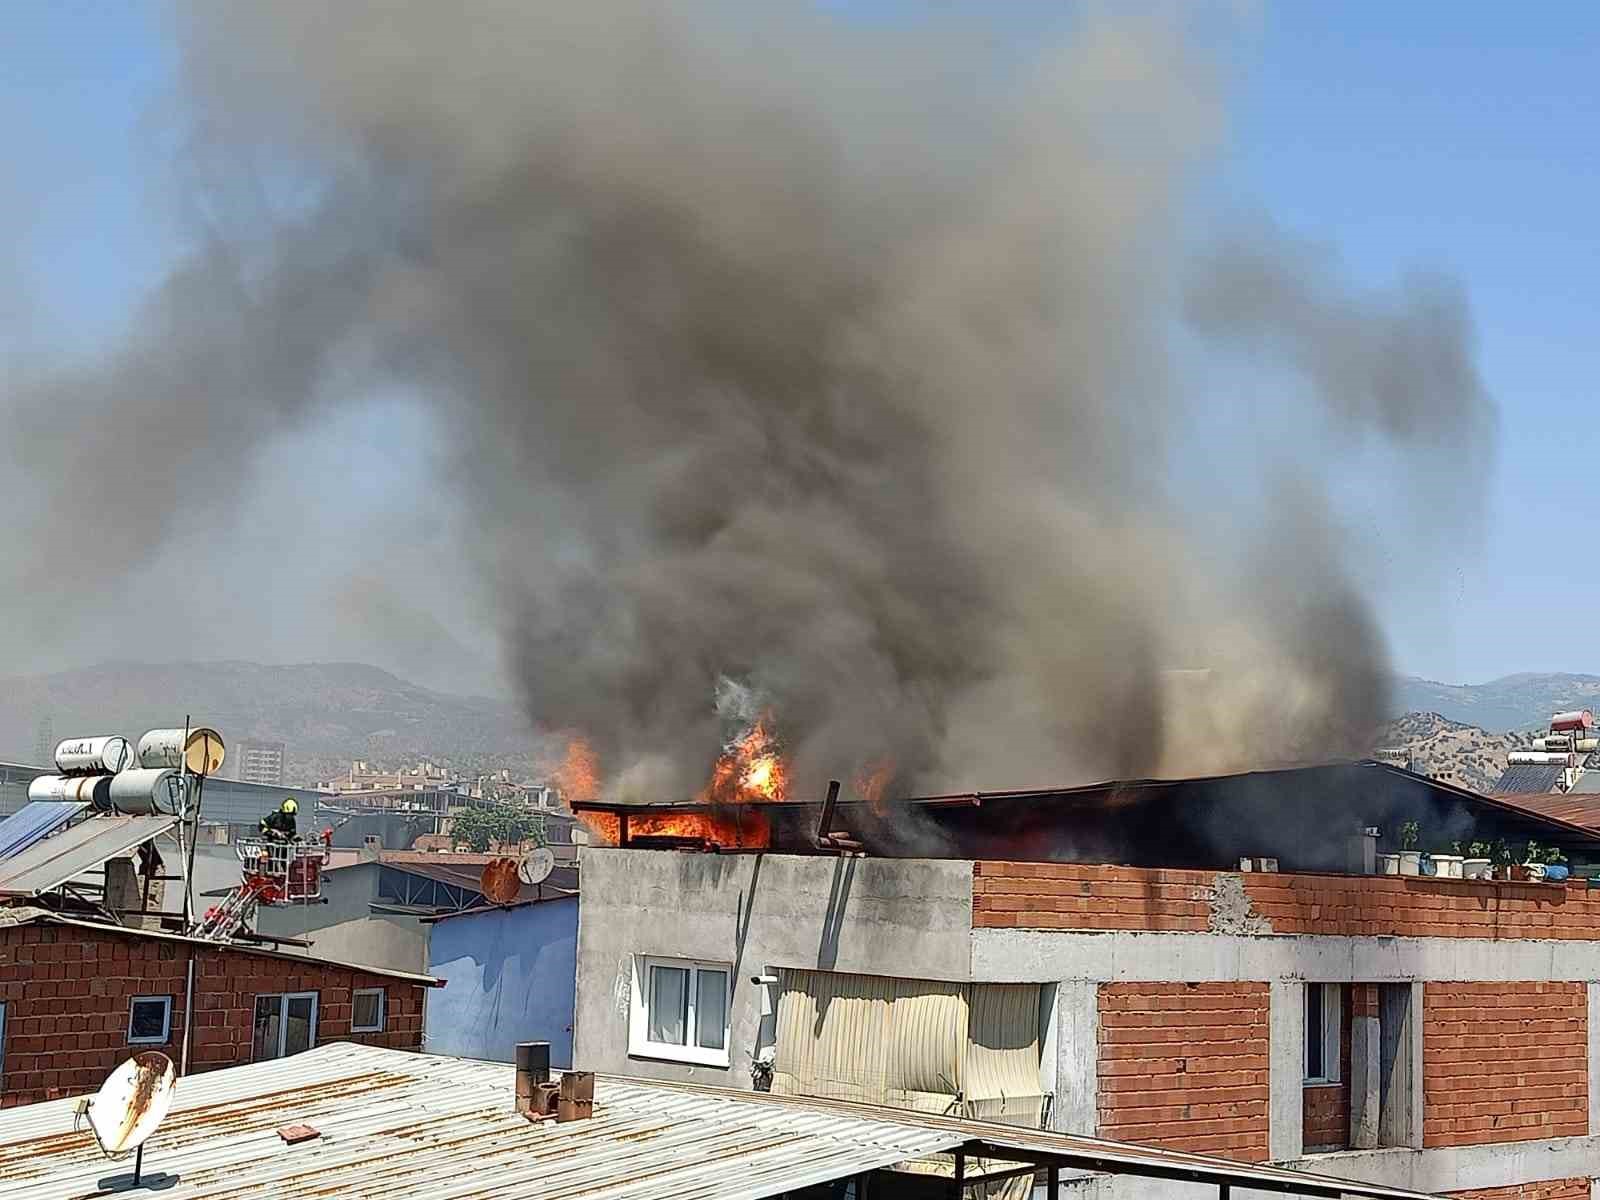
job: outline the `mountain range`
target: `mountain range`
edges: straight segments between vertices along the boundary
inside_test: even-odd
[[[48,721],[51,738],[119,732],[134,739],[149,728],[183,726],[186,717],[219,730],[227,743],[256,740],[286,743],[293,783],[310,783],[360,757],[394,767],[426,758],[472,773],[506,766],[531,771],[548,746],[514,705],[503,700],[450,695],[419,687],[378,668],[356,663],[266,665],[244,662],[171,663],[159,664],[124,662],[42,676],[0,678],[0,760],[33,763],[38,756],[42,722]]]
[[[1600,708],[1600,676],[1562,673],[1518,673],[1480,684],[1452,685],[1411,677],[1401,677],[1395,683],[1393,706],[1396,717],[1407,712],[1436,713],[1452,721],[1476,726],[1493,733],[1542,729],[1554,712],[1577,708]]]

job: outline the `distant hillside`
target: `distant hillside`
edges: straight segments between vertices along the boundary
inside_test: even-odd
[[[1507,751],[1527,745],[1533,735],[1515,732],[1495,734],[1473,725],[1452,721],[1437,713],[1412,712],[1398,719],[1385,728],[1378,743],[1380,749],[1406,749],[1412,756],[1414,769],[1420,773],[1482,792],[1490,791],[1505,768]]]
[[[32,761],[40,718],[49,715],[57,738],[74,734],[121,733],[134,738],[149,728],[182,725],[186,714],[219,730],[229,742],[256,739],[285,742],[299,782],[313,782],[307,777],[356,756],[391,763],[425,757],[461,764],[531,762],[545,746],[514,705],[499,700],[453,696],[419,687],[377,668],[349,662],[272,666],[241,662],[157,664],[120,663],[45,676],[0,679],[0,759]]]
[[[1492,732],[1543,728],[1552,712],[1573,708],[1600,708],[1600,676],[1557,673],[1519,673],[1481,684],[1451,685],[1409,677],[1396,680],[1394,700],[1396,710],[1413,713],[1436,713],[1450,720],[1473,725]]]

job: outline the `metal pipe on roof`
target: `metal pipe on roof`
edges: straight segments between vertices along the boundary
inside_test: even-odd
[[[181,1051],[180,1075],[187,1075],[193,1027],[193,1004],[195,969],[195,955],[192,947],[187,961],[184,1013],[184,1028]]]

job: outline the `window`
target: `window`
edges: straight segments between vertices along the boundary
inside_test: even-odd
[[[131,1000],[127,1040],[129,1044],[165,1044],[170,1035],[172,1000],[171,996],[138,996]]]
[[[724,964],[642,957],[635,959],[633,997],[630,1019],[629,1054],[719,1066],[728,1066],[728,1014],[730,967]]]
[[[353,994],[351,1032],[379,1032],[384,1029],[385,1013],[385,993],[383,989],[357,989]]]
[[[256,997],[253,1032],[253,1061],[262,1061],[289,1056],[311,1048],[315,1043],[317,1007],[317,995],[314,991],[305,993],[260,995]]]
[[[1304,1080],[1305,1084],[1324,1084],[1339,1082],[1342,1008],[1341,987],[1337,984],[1310,983],[1305,985],[1305,1037]]]

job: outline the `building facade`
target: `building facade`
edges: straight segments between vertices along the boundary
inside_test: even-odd
[[[548,1041],[552,1064],[561,1069],[573,1066],[578,897],[561,897],[446,915],[428,920],[427,973],[446,982],[428,1006],[424,1035],[431,1053],[512,1063],[517,1042]]]
[[[1420,1191],[1548,1200],[1588,1195],[1600,1158],[1600,894],[1581,886],[1395,876],[1183,870],[973,859],[927,860],[583,848],[574,1060],[593,1070],[886,1102],[1306,1169]],[[1184,1196],[1182,1185],[1100,1179],[1072,1186],[1096,1195]]]
[[[421,1050],[425,991],[438,982],[421,976],[354,968],[344,964],[85,921],[63,919],[36,909],[0,909],[0,1108],[94,1092],[117,1065],[134,1054],[157,1049],[192,1073],[285,1057],[327,1042],[352,1041],[390,1049]]]
[[[238,762],[238,781],[274,787],[283,784],[286,753],[285,743],[279,742],[267,742],[248,741],[240,743],[235,752]]]

